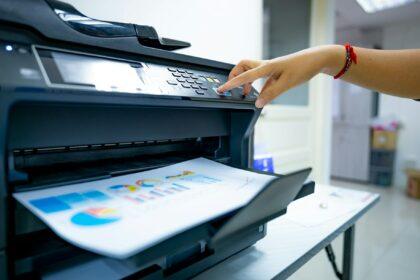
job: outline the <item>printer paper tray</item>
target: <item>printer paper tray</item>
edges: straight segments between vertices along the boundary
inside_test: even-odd
[[[192,245],[202,241],[208,249],[207,253],[213,250],[220,250],[219,248],[224,246],[237,236],[262,224],[286,212],[287,205],[293,200],[299,197],[313,192],[313,184],[306,185],[302,188],[303,183],[311,170],[307,169],[295,173],[283,176],[279,176],[252,173],[261,185],[252,191],[248,191],[247,196],[243,197],[241,203],[237,199],[231,207],[225,207],[223,211],[220,211],[187,227],[183,227],[150,243],[146,246],[120,254],[110,254],[106,252],[82,246],[74,241],[63,235],[58,229],[53,227],[54,231],[68,241],[78,246],[100,254],[104,254],[110,257],[125,258],[138,254],[134,257],[120,261],[114,260],[117,262],[124,262],[131,259],[136,259],[143,253],[137,254],[142,251],[149,254],[153,252],[154,257],[166,251],[161,248],[156,251],[160,244],[164,244],[166,239],[172,240],[189,233],[196,237],[200,235],[202,240],[192,240],[195,238],[188,238]],[[205,165],[205,169],[198,168],[196,174],[203,173],[209,168],[206,164],[215,165],[223,169],[211,170],[228,173],[241,174],[250,174],[250,172],[232,168],[203,159],[199,159],[188,162],[197,161]],[[40,209],[34,209],[33,205],[29,201],[34,199],[25,198],[26,193],[14,195],[19,201],[31,210],[48,224],[50,222],[39,214]],[[130,232],[140,234],[144,231],[133,228],[122,228],[121,232]],[[53,190],[40,190],[37,194],[53,196],[54,192],[50,193]],[[105,243],[109,239],[109,236],[97,234],[93,234]],[[188,245],[181,242],[177,242],[181,247],[175,246],[172,251],[174,252]],[[195,212],[200,211],[198,206],[205,206],[201,201],[195,208],[189,210]],[[66,194],[76,193],[67,189]],[[150,227],[144,230],[154,231]],[[197,229],[201,234],[194,233]],[[159,172],[159,169],[150,172]],[[187,168],[182,166],[179,170]],[[117,176],[114,180],[122,178]],[[104,180],[95,182],[98,187],[97,183]],[[89,184],[89,188],[93,187]],[[161,215],[165,215],[162,211]],[[107,228],[106,224],[103,228]],[[132,175],[122,176],[125,177]]]

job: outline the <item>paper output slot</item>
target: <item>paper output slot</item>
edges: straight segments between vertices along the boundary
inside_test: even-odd
[[[13,183],[15,191],[43,187],[49,187],[73,183],[81,179],[88,180],[95,180],[99,176],[114,176],[143,171],[168,165],[198,157],[203,156],[219,161],[225,162],[229,161],[226,151],[220,149],[219,141],[227,141],[222,137],[201,138],[168,140],[161,140],[158,144],[155,140],[150,143],[120,144],[109,147],[93,145],[76,148],[53,148],[38,150],[30,154],[15,151],[9,155],[9,181]]]
[[[115,258],[127,258],[143,250],[180,232],[231,212],[247,204],[251,198],[276,177],[233,168],[202,158],[196,159],[158,169],[90,182],[40,190],[12,194],[17,200],[42,220],[65,240],[79,247],[96,253]],[[148,230],[139,235],[131,234],[140,228]],[[298,188],[291,199],[298,193]],[[299,187],[293,184],[293,188]]]
[[[112,263],[117,262],[124,266],[135,260],[138,265],[147,263],[147,261],[158,260],[161,254],[169,258],[165,261],[164,270],[158,272],[170,275],[175,274],[185,267],[211,261],[215,258],[219,258],[225,254],[228,255],[237,249],[230,247],[228,240],[236,239],[235,246],[242,246],[238,240],[249,242],[249,238],[261,238],[256,233],[263,235],[265,231],[261,232],[261,225],[270,220],[284,213],[288,204],[293,200],[305,195],[313,191],[313,184],[302,185],[310,171],[309,169],[283,176],[260,174],[233,168],[206,160],[198,159],[207,165],[202,170],[209,171],[212,175],[228,173],[238,178],[243,178],[244,174],[257,180],[264,178],[260,183],[260,191],[247,193],[248,199],[243,200],[243,208],[239,205],[230,208],[231,210],[217,213],[217,208],[210,208],[216,213],[207,224],[205,219],[191,227],[186,227],[171,237],[163,238],[160,243],[140,251],[128,259],[109,259]],[[56,277],[62,277],[69,267],[74,271],[84,270],[84,265],[74,267],[74,261],[70,261],[66,269],[61,266],[55,266],[53,270]],[[131,272],[125,275],[141,275],[143,268],[130,267]],[[68,241],[76,245],[74,240],[70,240],[53,226],[54,231]],[[22,197],[18,198],[20,194],[14,196],[27,207],[32,208]],[[236,190],[235,197],[242,192],[245,185]],[[82,258],[86,254],[79,254],[84,251],[78,249],[74,251]],[[210,242],[210,246],[201,246],[201,239],[204,243]],[[66,193],[75,191],[68,185]],[[157,190],[168,197],[175,194],[165,194],[161,189]],[[80,247],[99,253],[97,249],[92,250],[84,246]],[[209,166],[221,168],[213,171]],[[41,217],[47,224],[51,225],[47,219]],[[39,210],[31,208],[36,215]],[[94,254],[95,258],[101,259],[102,257]],[[181,200],[183,205],[189,200]],[[25,254],[29,256],[34,254],[30,252]],[[219,246],[227,241],[226,246]],[[102,236],[94,234],[98,239]],[[51,276],[51,269],[47,274]],[[209,179],[204,179],[207,184]],[[191,216],[188,220],[195,217]],[[195,167],[194,163],[191,167]],[[198,204],[202,205],[202,201]]]

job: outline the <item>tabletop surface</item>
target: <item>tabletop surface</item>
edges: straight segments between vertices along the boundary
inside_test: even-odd
[[[270,279],[275,278],[282,279],[286,278],[292,274],[339,235],[356,222],[368,210],[379,201],[380,196],[377,194],[340,188],[326,185],[316,185],[315,194],[296,201],[289,205],[287,214],[268,223],[267,236],[253,246],[237,254],[194,278],[198,280],[205,279],[223,279],[228,275],[230,279]]]

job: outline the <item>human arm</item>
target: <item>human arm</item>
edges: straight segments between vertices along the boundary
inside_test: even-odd
[[[260,108],[287,90],[307,81],[319,73],[323,73],[334,76],[341,70],[345,62],[346,53],[344,47],[339,45],[328,45],[311,48],[270,60],[243,60],[233,68],[226,83],[218,88],[220,93],[239,86],[244,85],[244,93],[249,94],[251,83],[260,78],[267,78],[256,104]],[[357,64],[353,63],[341,79],[376,91],[407,98],[420,99],[420,50],[378,50],[354,47],[354,50],[358,57]]]

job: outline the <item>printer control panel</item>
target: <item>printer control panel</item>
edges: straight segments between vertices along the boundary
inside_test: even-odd
[[[185,69],[168,67],[168,71],[170,71],[173,78],[168,79],[167,82],[169,85],[176,86],[182,86],[178,89],[188,89],[190,88],[194,90],[196,94],[201,95],[206,95],[206,93],[209,89],[214,91],[221,82],[219,79],[213,76],[194,73],[193,71]]]
[[[223,75],[211,73],[200,72],[182,68],[168,67],[171,77],[166,81],[168,85],[172,86],[173,90],[178,91],[179,93],[187,91],[199,97],[216,98],[239,100],[252,100],[256,98],[258,92],[254,91],[248,96],[243,96],[243,91],[242,87],[222,93],[217,93],[217,89],[221,84],[226,83],[227,77]]]
[[[72,89],[82,89],[105,92],[138,94],[171,97],[187,97],[193,99],[203,99],[217,101],[254,102],[259,94],[254,90],[245,97],[242,88],[236,88],[219,95],[217,88],[227,80],[227,75],[218,73],[158,64],[154,63],[133,61],[83,53],[79,53],[63,50],[59,50],[39,47],[33,49],[41,71],[48,86],[53,88]]]

